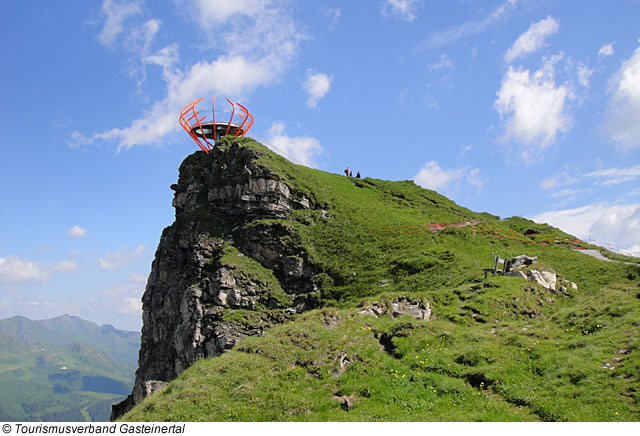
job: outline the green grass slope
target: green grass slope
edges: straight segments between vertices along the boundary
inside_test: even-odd
[[[297,316],[292,322],[274,327],[263,336],[243,339],[232,351],[217,358],[199,361],[168,386],[133,409],[123,420],[299,420],[322,421],[327,420],[516,421],[639,421],[640,267],[635,259],[624,258],[633,264],[600,261],[575,250],[590,247],[557,229],[519,218],[503,219],[489,214],[473,212],[430,190],[422,189],[410,181],[396,182],[348,178],[292,164],[250,139],[241,139],[241,145],[261,152],[261,163],[274,171],[292,188],[307,195],[315,208],[295,210],[288,219],[256,221],[233,233],[235,239],[272,225],[289,228],[286,244],[305,250],[316,269],[319,291],[313,297],[316,309]],[[510,257],[522,254],[538,257],[538,264],[579,285],[577,290],[551,291],[514,276],[483,279],[482,268],[492,268],[495,256]],[[434,314],[428,321],[392,315],[391,304],[399,302],[428,302]],[[358,313],[372,304],[388,312],[380,317]],[[463,227],[446,227],[434,232],[433,223],[469,223]],[[230,147],[229,140],[219,146]]]

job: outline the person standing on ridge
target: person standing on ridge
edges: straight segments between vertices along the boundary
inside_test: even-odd
[[[356,178],[360,179],[361,177],[359,170],[356,175]]]
[[[344,170],[346,176],[349,176],[349,167],[348,166],[345,170],[345,172]]]

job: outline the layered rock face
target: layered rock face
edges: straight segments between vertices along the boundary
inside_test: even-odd
[[[199,151],[185,159],[180,168],[179,182],[171,187],[175,192],[173,203],[176,213],[175,223],[163,231],[143,298],[143,324],[139,365],[132,394],[123,402],[113,407],[112,419],[118,418],[152,392],[164,386],[200,358],[220,355],[231,348],[241,336],[261,334],[268,326],[287,320],[293,313],[307,308],[309,295],[316,290],[313,268],[305,251],[291,242],[292,229],[284,219],[293,209],[314,207],[309,200],[286,184],[270,169],[257,163],[261,156],[259,152],[235,142],[215,148],[210,155]]]

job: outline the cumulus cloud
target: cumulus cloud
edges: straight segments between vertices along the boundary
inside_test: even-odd
[[[217,58],[214,62],[201,61],[192,66],[190,70],[186,72],[177,71],[165,75],[169,78],[167,96],[162,100],[152,105],[151,109],[142,117],[135,120],[128,126],[123,128],[115,128],[99,133],[87,136],[79,132],[74,132],[72,137],[75,142],[81,145],[88,145],[97,140],[113,140],[118,142],[118,152],[134,146],[153,143],[177,129],[176,115],[187,102],[196,100],[199,96],[213,94],[240,95],[248,92],[257,86],[269,82],[274,73],[265,62],[248,60],[242,55]]]
[[[16,255],[11,255],[6,258],[0,258],[0,283],[5,285],[28,284],[37,285],[46,283],[53,273],[72,273],[78,271],[78,264],[72,260],[55,262],[48,265],[43,263],[23,259]]]
[[[589,82],[590,78],[594,72],[594,70],[589,68],[585,65],[579,65],[578,68],[577,72],[578,76],[578,83],[580,83],[585,88],[589,86]]]
[[[505,60],[508,62],[512,62],[517,58],[536,51],[540,49],[544,44],[546,37],[557,32],[559,27],[559,22],[549,15],[548,17],[536,23],[532,23],[527,31],[520,35],[505,55]]]
[[[383,16],[393,16],[405,21],[412,22],[416,17],[416,11],[422,2],[419,0],[385,0],[380,10]]]
[[[84,237],[88,235],[88,231],[85,229],[77,225],[74,225],[67,233],[68,237],[69,237],[73,239],[80,238]]]
[[[91,145],[97,141],[112,141],[118,144],[118,152],[137,145],[156,143],[180,127],[175,121],[176,115],[185,104],[203,96],[221,94],[235,99],[250,94],[256,87],[271,83],[287,68],[290,61],[296,53],[299,41],[305,37],[298,30],[289,13],[282,8],[280,0],[207,1],[203,0],[186,4],[200,28],[196,31],[209,37],[211,48],[224,48],[214,60],[201,60],[195,64],[179,67],[179,46],[171,44],[155,52],[145,45],[154,33],[154,24],[148,24],[137,39],[143,64],[159,65],[162,69],[162,76],[166,84],[166,95],[151,105],[150,109],[125,127],[118,127],[91,134],[75,131],[69,144],[72,148]],[[233,20],[226,19],[233,15]]]
[[[19,283],[42,283],[46,281],[50,275],[50,271],[42,264],[19,258],[17,255],[11,255],[6,258],[0,258],[0,283],[8,285],[13,285]]]
[[[106,20],[103,28],[99,34],[98,39],[100,43],[106,46],[112,46],[116,40],[119,34],[123,32],[124,28],[124,22],[128,17],[142,13],[142,2],[138,0],[134,1],[124,1],[118,2],[114,0],[104,0],[102,6],[102,11],[106,16]]]
[[[263,143],[277,153],[282,155],[295,163],[311,167],[317,167],[314,159],[316,154],[322,153],[322,148],[317,139],[308,136],[298,137],[293,137],[287,136],[284,132],[286,125],[280,122],[274,122],[269,129],[268,137]]]
[[[606,57],[612,55],[614,52],[613,43],[609,43],[604,45],[599,49],[597,53],[599,57]]]
[[[97,263],[99,267],[105,270],[115,270],[124,268],[128,263],[141,257],[145,247],[144,245],[139,245],[136,249],[132,251],[125,246],[121,250],[117,250],[112,253],[108,253],[98,259],[96,263]]]
[[[312,70],[307,70],[307,77],[303,85],[303,89],[308,93],[307,105],[311,108],[316,108],[319,100],[323,98],[330,89],[333,77],[323,73],[317,73]]]
[[[640,146],[640,48],[637,48],[631,57],[625,61],[610,81],[610,88],[613,95],[609,102],[609,107],[606,116],[605,129],[617,146],[627,151]]]
[[[446,170],[441,168],[437,162],[433,161],[428,161],[413,178],[415,183],[424,188],[440,191],[445,191],[450,188],[453,183],[457,181],[463,181],[472,186],[476,187],[478,191],[482,188],[482,183],[479,177],[479,170],[463,168],[452,170]]]
[[[572,97],[572,93],[567,85],[556,85],[554,77],[554,65],[562,56],[558,55],[544,61],[544,65],[538,70],[532,73],[527,69],[509,67],[502,80],[501,87],[497,94],[498,98],[494,103],[494,107],[504,121],[504,133],[502,137],[502,141],[514,140],[523,144],[528,147],[523,149],[522,156],[526,157],[542,150],[554,142],[559,133],[568,131],[572,124],[572,119],[566,112],[565,104],[568,98]]]
[[[628,248],[640,244],[640,204],[613,205],[604,203],[596,203],[577,208],[553,211],[542,213],[530,218],[538,223],[548,223],[584,240],[590,238],[599,242],[605,242]]]

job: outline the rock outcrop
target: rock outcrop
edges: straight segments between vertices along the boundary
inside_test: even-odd
[[[552,291],[560,291],[564,293],[570,292],[570,289],[577,290],[578,288],[577,284],[569,281],[557,275],[555,271],[542,269],[533,269],[529,267],[537,262],[537,257],[530,257],[525,255],[521,255],[505,261],[507,262],[506,271],[504,275],[510,277],[520,277],[527,280],[532,281],[545,288]]]
[[[259,163],[260,152],[235,142],[231,144],[224,142],[209,154],[198,151],[185,159],[180,168],[179,182],[171,187],[174,191],[175,223],[163,231],[143,298],[143,324],[139,364],[132,394],[123,402],[113,407],[112,419],[118,418],[148,395],[161,388],[200,358],[219,355],[229,350],[243,336],[261,334],[269,326],[289,319],[292,314],[308,308],[309,295],[317,290],[314,281],[314,269],[306,252],[294,243],[292,227],[279,220],[286,217],[292,210],[313,208],[312,202],[283,181],[279,175]]]

